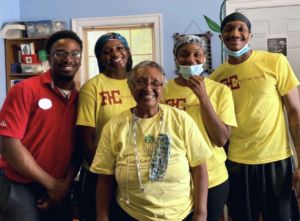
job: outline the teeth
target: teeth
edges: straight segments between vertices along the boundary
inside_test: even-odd
[[[117,62],[121,60],[121,58],[119,58],[112,61]]]
[[[152,97],[156,97],[153,95],[144,95],[144,98],[149,99],[154,98]]]
[[[71,66],[66,66],[64,67],[63,68],[63,69],[68,70],[72,70],[74,68]]]

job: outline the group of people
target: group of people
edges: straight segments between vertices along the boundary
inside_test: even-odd
[[[82,41],[74,32],[66,30],[54,33],[48,40],[46,46],[51,68],[48,72],[21,82],[10,89],[0,112],[0,137],[1,141],[0,178],[0,220],[11,221],[72,221],[72,212],[68,195],[74,179],[80,169],[79,221],[153,221],[157,220],[190,221],[220,221],[226,203],[232,221],[258,221],[261,217],[265,221],[287,221],[291,219],[293,194],[300,191],[300,167],[293,160],[293,154],[288,138],[290,133],[298,159],[300,159],[300,99],[297,87],[299,83],[286,58],[281,54],[252,50],[249,45],[252,36],[250,21],[242,14],[236,12],[229,15],[221,22],[221,38],[229,59],[208,76],[203,67],[206,61],[206,43],[201,37],[187,34],[176,40],[173,50],[174,59],[177,67],[177,76],[167,82],[163,68],[154,61],[143,61],[132,68],[132,56],[126,39],[118,33],[107,33],[96,40],[95,51],[100,74],[87,81],[77,93],[73,79],[80,66],[82,55]]]

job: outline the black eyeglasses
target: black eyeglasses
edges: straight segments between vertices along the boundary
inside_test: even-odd
[[[151,87],[153,88],[157,88],[163,86],[164,83],[157,80],[147,81],[149,80],[145,79],[140,78],[142,79],[137,79],[134,83],[136,87],[140,88],[144,88],[148,86],[150,84]]]
[[[69,54],[70,58],[75,59],[77,59],[81,58],[82,53],[79,51],[72,51],[68,52],[63,50],[58,50],[52,53],[52,54],[55,58],[62,59],[66,58]]]

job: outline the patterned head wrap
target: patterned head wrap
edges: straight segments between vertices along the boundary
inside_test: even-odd
[[[114,39],[119,40],[129,52],[129,56],[126,67],[127,72],[129,72],[132,68],[132,58],[127,40],[121,35],[118,33],[112,32],[103,35],[99,37],[96,43],[94,48],[94,52],[98,62],[99,71],[102,72],[105,70],[105,66],[104,65],[100,63],[99,59],[101,56],[102,50],[104,46],[109,40]]]
[[[222,32],[225,26],[228,22],[235,21],[240,21],[245,23],[248,27],[250,34],[251,32],[251,24],[248,18],[242,14],[238,12],[235,12],[230,14],[224,18],[221,24],[221,32]]]
[[[204,51],[205,54],[206,52],[206,43],[204,39],[200,37],[193,35],[186,35],[181,37],[175,42],[173,50],[173,53],[176,58],[179,49],[183,46],[187,44],[195,44],[201,47]]]

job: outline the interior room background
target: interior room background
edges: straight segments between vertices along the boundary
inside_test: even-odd
[[[202,0],[191,0],[187,1],[169,0],[112,0],[108,1],[100,0],[46,0],[42,1],[38,0],[2,0],[0,10],[0,28],[5,23],[19,21],[57,20],[66,21],[66,29],[71,29],[71,19],[81,18],[105,17],[138,15],[147,14],[161,14],[162,18],[162,64],[169,79],[175,76],[175,65],[172,52],[174,40],[173,33],[188,34],[200,34],[198,33],[209,31],[208,27],[203,16],[206,15],[215,21],[219,22],[219,12],[222,0],[212,0],[208,1]],[[5,62],[4,39],[0,37],[0,107],[6,95],[5,76]],[[218,33],[214,33],[211,39],[212,51],[212,67],[215,68],[221,63],[220,52],[220,41],[218,37]]]

